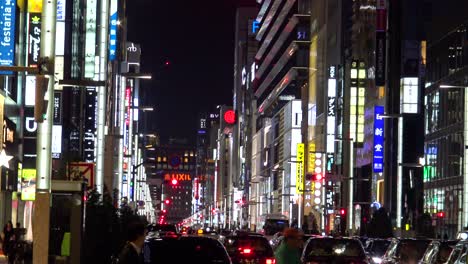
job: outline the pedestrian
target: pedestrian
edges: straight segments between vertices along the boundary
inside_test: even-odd
[[[276,264],[301,264],[300,255],[300,249],[302,246],[303,241],[302,240],[302,234],[297,229],[289,228],[284,230],[283,235],[283,241],[275,252]]]
[[[5,256],[7,256],[8,260],[9,263],[13,263],[15,255],[14,253],[14,249],[15,235],[12,222],[8,221],[3,230],[2,237],[2,241],[3,241],[2,245],[2,249]]]
[[[127,232],[127,241],[124,247],[120,253],[117,264],[139,264],[143,263],[142,255],[141,252],[145,241],[146,229],[144,224],[140,222],[133,222],[129,224]]]

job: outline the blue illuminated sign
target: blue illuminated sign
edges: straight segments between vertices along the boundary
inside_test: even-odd
[[[109,41],[109,60],[113,61],[114,60],[116,59],[117,45],[117,23],[118,19],[117,4],[116,0],[112,0],[111,2],[110,15],[110,21],[109,32],[110,36]]]
[[[252,32],[253,34],[257,33],[258,30],[260,26],[260,23],[258,21],[254,20],[252,26]]]
[[[13,66],[14,62],[15,31],[15,26],[16,0],[0,0],[0,63],[1,66]],[[11,74],[11,72],[7,72],[3,71],[0,74]]]
[[[373,171],[376,173],[382,173],[384,164],[384,121],[382,115],[384,115],[384,106],[374,106],[374,129],[373,160]]]

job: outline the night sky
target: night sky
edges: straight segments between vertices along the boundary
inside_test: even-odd
[[[148,128],[153,131],[157,131],[161,136],[161,143],[167,143],[168,137],[188,138],[192,144],[195,140],[198,113],[204,111],[210,111],[220,104],[232,105],[234,42],[235,10],[238,1],[232,0],[204,0],[200,1],[190,0],[181,1],[157,0],[131,0],[127,2],[128,26],[128,40],[136,43],[140,43],[142,47],[142,72],[150,72],[153,76],[153,81],[143,81],[142,86],[146,93],[144,105],[153,105],[155,109]],[[170,63],[167,67],[166,60]]]

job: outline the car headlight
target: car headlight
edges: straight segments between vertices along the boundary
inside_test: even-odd
[[[378,257],[372,257],[372,261],[377,264],[378,264],[382,263],[382,259]]]

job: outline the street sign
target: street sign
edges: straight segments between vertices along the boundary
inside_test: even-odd
[[[95,163],[75,162],[73,163],[69,163],[67,172],[68,174],[68,179],[72,180],[73,181],[81,181],[79,180],[87,181],[88,185],[88,188],[93,188],[94,186],[94,177]]]

